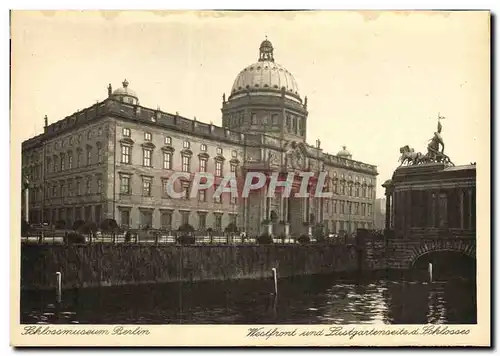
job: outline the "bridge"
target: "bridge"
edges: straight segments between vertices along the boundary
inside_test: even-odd
[[[367,231],[358,230],[360,236],[359,246],[362,256],[363,269],[368,270],[384,269],[405,270],[413,269],[430,261],[434,262],[444,259],[446,255],[452,254],[459,258],[467,257],[470,261],[475,261],[476,257],[476,239],[475,234],[461,232],[459,233],[436,231],[436,233],[428,233],[422,236],[416,234],[406,238],[389,238],[382,236],[376,236]]]

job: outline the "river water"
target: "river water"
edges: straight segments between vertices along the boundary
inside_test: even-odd
[[[117,287],[110,287],[63,291],[61,305],[55,305],[55,291],[21,293],[21,323],[131,324],[347,324],[423,324],[427,323],[476,324],[476,282],[464,280],[438,282],[391,280],[378,278],[357,280],[330,275],[278,279],[278,296],[273,296],[274,284],[272,280],[249,280],[222,282],[178,283]]]

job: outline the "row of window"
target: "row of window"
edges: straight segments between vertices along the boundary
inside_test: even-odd
[[[60,155],[55,155],[51,157],[46,157],[46,172],[50,173],[63,171],[67,169],[78,168],[87,165],[87,166],[92,164],[93,156],[93,149],[91,146],[87,146],[85,151],[85,153],[83,149],[76,149],[76,161],[74,165],[74,155],[72,151],[64,152],[60,153]],[[100,144],[96,144],[96,163],[102,163],[104,156],[103,150]]]
[[[354,232],[359,228],[371,229],[374,225],[370,222],[359,222],[335,220],[326,221],[326,225],[330,233],[337,233],[341,231],[345,231],[349,233],[353,233]]]
[[[343,214],[348,214],[364,216],[372,216],[372,204],[355,202],[346,201],[338,200],[333,200],[330,207],[330,200],[325,200],[324,210],[327,214],[331,213],[336,214],[338,213]]]
[[[122,174],[120,176],[120,194],[127,195],[132,195],[136,192],[132,192],[132,180],[133,176],[130,174]],[[149,197],[153,196],[153,178],[144,176],[142,177],[142,188],[140,194],[145,197]],[[191,185],[187,182],[183,182],[181,187],[183,195],[183,199],[188,200],[190,199]],[[161,196],[168,199],[170,196],[168,192],[168,179],[162,179]],[[207,190],[199,190],[198,193],[197,198],[199,202],[207,202]],[[216,187],[214,187],[212,195],[212,199],[214,203],[223,203],[223,194],[215,195]],[[237,204],[237,197],[230,196],[230,203],[234,205]]]
[[[128,145],[121,145],[121,164],[132,164],[132,147]],[[153,167],[153,149],[143,148],[142,165],[146,167]],[[162,169],[173,170],[173,152],[168,152],[164,151],[163,154]],[[191,172],[191,161],[192,157],[181,152],[182,166],[182,172]],[[215,158],[215,176],[222,177],[223,175],[223,166],[224,162],[222,160]],[[198,172],[207,172],[207,163],[208,159],[204,157],[199,157]],[[235,173],[237,169],[237,165],[234,163],[230,163],[230,172]]]
[[[57,141],[53,144],[55,150],[61,149],[67,146],[71,146],[75,144],[81,144],[83,136],[81,132],[80,134],[61,139],[61,140]],[[92,128],[87,131],[86,136],[87,140],[91,140],[95,137],[100,137],[103,133],[103,129],[100,125],[98,128],[92,129]],[[46,147],[46,151],[49,152],[52,150],[52,144],[48,144]]]
[[[215,231],[223,231],[222,221],[223,213],[213,213],[213,226],[207,226],[207,220],[208,212],[197,212],[198,218],[198,225],[193,227],[201,231],[208,229],[210,227]],[[153,210],[143,209],[140,212],[139,223],[140,227],[155,227],[153,223]],[[161,211],[160,222],[160,228],[163,229],[168,230],[172,229],[173,223],[173,211],[167,210],[165,211]],[[121,209],[120,214],[120,220],[118,223],[123,226],[130,226],[131,222],[130,209]],[[180,211],[181,217],[181,225],[190,224],[188,225],[193,225],[191,219],[191,212],[187,211]],[[236,224],[237,220],[237,214],[229,214],[229,223],[233,223]]]
[[[126,137],[130,138],[131,136],[131,129],[129,128],[123,128],[122,131],[123,136]],[[164,139],[164,144],[169,146],[172,145],[172,138],[169,136],[165,136]],[[152,133],[148,132],[144,132],[144,140],[147,141],[152,141]],[[183,144],[183,148],[186,149],[190,149],[191,145],[190,141],[184,139]],[[206,152],[208,148],[206,144],[201,144],[200,147],[200,151],[202,152]],[[217,147],[217,155],[222,156],[223,154],[223,150],[221,147]],[[232,157],[235,158],[237,157],[237,152],[238,151],[234,150],[231,153]]]
[[[371,186],[362,185],[360,188],[359,184],[352,185],[345,182],[339,184],[334,181],[332,183],[332,191],[336,194],[349,196],[354,197],[359,197],[372,199],[374,192],[374,188]]]
[[[77,196],[96,194],[101,194],[103,191],[103,181],[101,177],[97,175],[95,187],[93,184],[93,177],[70,179],[70,180],[57,183],[49,182],[45,189],[45,198],[63,198]],[[32,187],[29,191],[31,201],[38,202],[42,200],[43,191],[42,187]],[[92,189],[95,188],[95,191]]]

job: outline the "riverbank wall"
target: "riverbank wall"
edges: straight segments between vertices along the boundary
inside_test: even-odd
[[[101,243],[80,245],[35,245],[23,244],[21,250],[21,289],[26,290],[56,288],[56,272],[62,272],[63,289],[106,286],[133,285],[153,283],[189,282],[212,280],[256,279],[270,278],[272,268],[276,268],[280,277],[285,277],[342,272],[356,272],[359,268],[359,252],[354,245],[313,244],[303,245],[202,245],[198,246],[106,244]]]

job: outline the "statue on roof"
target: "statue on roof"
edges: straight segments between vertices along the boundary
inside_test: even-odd
[[[424,155],[419,152],[417,153],[411,148],[407,145],[400,148],[401,157],[400,158],[401,164],[400,166],[406,163],[409,165],[413,165],[431,163],[443,163],[449,165],[454,165],[451,160],[444,152],[444,143],[441,135],[442,127],[441,120],[446,118],[438,114],[438,119],[437,130],[429,141],[427,148],[427,153]]]

